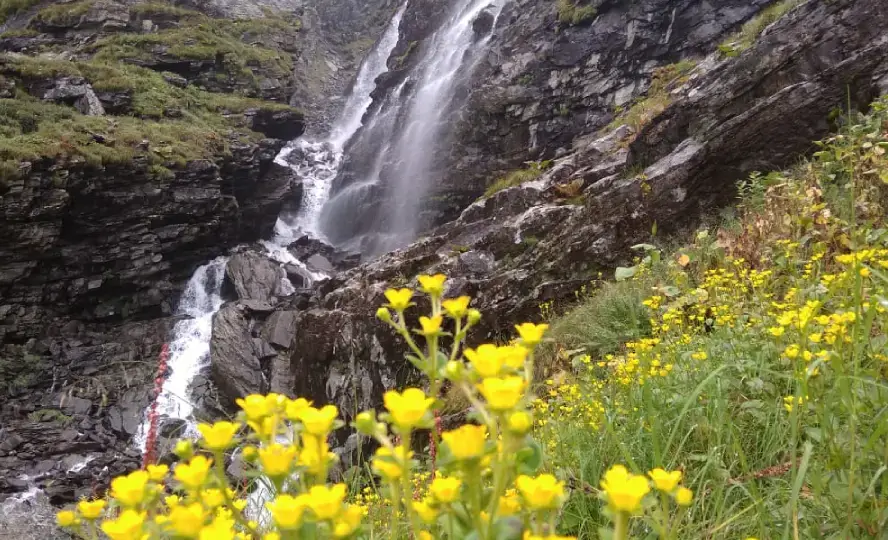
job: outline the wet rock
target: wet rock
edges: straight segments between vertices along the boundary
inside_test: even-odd
[[[92,401],[74,396],[70,397],[64,397],[62,400],[62,409],[70,414],[76,414],[83,415],[88,414],[92,406]]]
[[[273,345],[283,348],[288,348],[292,342],[295,333],[296,311],[275,311],[268,319],[263,326],[262,334],[263,338]]]
[[[304,132],[304,119],[302,114],[294,109],[279,110],[259,108],[246,110],[244,114],[251,129],[272,138],[287,140],[293,140]]]
[[[492,30],[495,19],[494,15],[490,9],[485,9],[478,14],[472,22],[472,28],[475,36],[479,38],[485,36]]]
[[[264,378],[260,368],[260,364],[252,345],[251,322],[242,306],[235,302],[226,304],[213,316],[213,330],[210,346],[211,368],[211,379],[221,394],[223,403],[233,404],[235,399],[253,393],[261,393],[264,387]]]
[[[307,266],[316,272],[320,272],[326,274],[334,273],[335,269],[329,260],[321,254],[314,254],[305,261]]]
[[[493,270],[495,266],[495,259],[492,253],[485,251],[470,251],[459,255],[457,265],[457,272],[464,275],[475,276],[484,276],[490,274]]]
[[[237,298],[245,300],[251,300],[263,303],[270,303],[280,292],[280,284],[284,274],[279,264],[265,256],[253,251],[246,251],[233,254],[227,263],[225,282],[223,290],[232,288]]]

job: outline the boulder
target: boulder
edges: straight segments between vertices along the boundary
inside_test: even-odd
[[[304,118],[301,112],[293,108],[284,109],[254,108],[244,112],[251,130],[262,133],[268,137],[278,139],[293,140],[304,132]]]
[[[254,251],[241,251],[231,256],[226,267],[225,279],[223,290],[233,290],[238,299],[256,301],[264,303],[273,303],[274,298],[280,294],[281,282],[285,274],[280,265],[266,256]]]
[[[263,374],[252,343],[251,322],[246,309],[236,301],[223,306],[213,317],[213,331],[210,345],[211,377],[221,396],[221,400],[224,404],[233,405],[235,399],[254,393],[260,393],[266,387]]]

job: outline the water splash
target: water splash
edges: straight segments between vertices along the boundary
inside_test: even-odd
[[[184,420],[187,426],[185,435],[196,435],[196,428],[192,419],[193,405],[189,399],[189,388],[194,378],[208,365],[213,316],[222,305],[221,289],[228,257],[218,257],[209,263],[198,268],[192,276],[180,298],[177,313],[186,317],[173,327],[168,366],[169,372],[157,401],[158,416]],[[134,441],[138,448],[144,453],[150,423],[146,415],[136,433]]]
[[[475,69],[492,35],[478,37],[473,26],[477,17],[486,9],[496,19],[507,0],[456,0],[446,22],[422,46],[417,67],[400,86],[393,90],[349,146],[350,150],[358,149],[365,158],[357,160],[349,173],[348,184],[333,195],[324,207],[321,218],[321,231],[332,243],[347,249],[358,249],[366,254],[376,254],[402,246],[414,239],[422,226],[420,216],[422,201],[438,178],[432,171],[434,158],[446,143],[453,114],[462,102],[458,90]]]

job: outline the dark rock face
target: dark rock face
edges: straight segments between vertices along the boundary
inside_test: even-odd
[[[731,201],[736,181],[754,170],[780,168],[811,149],[811,142],[828,133],[826,119],[833,108],[841,106],[849,88],[853,103],[862,107],[877,95],[888,72],[888,15],[877,0],[841,0],[825,3],[812,0],[789,13],[741,57],[721,60],[714,54],[701,62],[687,83],[675,90],[673,103],[644,127],[627,150],[621,141],[632,131],[622,127],[614,133],[597,135],[597,122],[591,122],[581,138],[534,183],[506,189],[467,207],[458,219],[436,229],[404,250],[393,252],[321,283],[309,301],[288,300],[277,306],[277,313],[287,312],[287,331],[274,340],[280,351],[269,367],[268,389],[338,405],[348,419],[361,408],[380,405],[383,391],[409,382],[415,375],[403,357],[405,345],[373,316],[387,286],[420,273],[445,273],[451,277],[447,296],[470,294],[485,317],[472,339],[478,342],[513,334],[512,324],[537,318],[541,302],[567,299],[599,271],[609,271],[629,258],[629,246],[647,239],[655,222],[663,235],[693,224],[699,216]],[[714,39],[713,30],[700,27],[689,34]],[[582,201],[563,195],[567,185],[580,192]],[[645,166],[644,175],[632,176],[629,166]],[[281,346],[292,335],[288,348]]]
[[[223,286],[223,290],[229,286],[234,289],[236,297],[243,300],[253,300],[263,303],[268,303],[275,300],[275,296],[281,294],[280,285],[285,273],[279,264],[255,252],[249,251],[243,251],[235,254],[230,258],[226,268],[226,280]]]

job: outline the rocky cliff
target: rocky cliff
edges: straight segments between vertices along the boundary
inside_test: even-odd
[[[167,340],[179,292],[195,268],[240,243],[268,237],[283,203],[301,198],[290,169],[273,163],[281,148],[305,130],[302,110],[288,104],[295,94],[309,102],[342,87],[388,17],[386,2],[368,3],[363,10],[332,23],[341,41],[319,53],[313,47],[329,35],[320,29],[306,29],[302,15],[321,25],[319,15],[341,3],[297,5],[287,2],[130,3],[88,0],[64,3],[32,2],[6,13],[0,36],[0,188],[0,405],[0,497],[41,486],[54,503],[70,500],[102,486],[109,476],[136,465],[139,455],[131,442],[149,399],[160,346]],[[309,60],[326,62],[334,54],[351,60],[338,64],[338,78],[299,71]],[[335,25],[354,24],[350,38]]]

